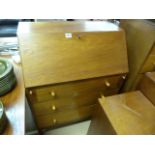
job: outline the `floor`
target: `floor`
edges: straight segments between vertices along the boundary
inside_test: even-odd
[[[46,132],[45,135],[86,135],[91,121],[89,120],[82,122],[71,125],[70,125],[56,129],[52,130]]]

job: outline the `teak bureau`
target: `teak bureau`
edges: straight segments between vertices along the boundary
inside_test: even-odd
[[[94,110],[98,97],[102,94],[106,96],[118,93],[125,79],[126,74],[128,71],[128,67],[126,45],[124,31],[114,24],[107,22],[37,22],[35,23],[19,23],[18,36],[21,54],[26,94],[30,106],[33,113],[36,124],[40,130],[41,129],[54,128],[63,125],[83,120],[89,118]]]

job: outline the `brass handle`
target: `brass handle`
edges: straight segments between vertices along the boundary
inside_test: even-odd
[[[31,96],[33,94],[32,90],[30,90],[29,93]]]
[[[126,77],[127,76],[122,76],[122,80],[123,78],[125,81]]]
[[[53,112],[54,111],[56,110],[56,106],[54,104],[52,107]]]
[[[57,122],[57,120],[55,119],[53,119],[53,124],[56,124]]]
[[[110,82],[106,81],[105,82],[106,87],[110,87],[111,86]]]
[[[54,91],[51,91],[50,94],[54,99],[56,95]]]

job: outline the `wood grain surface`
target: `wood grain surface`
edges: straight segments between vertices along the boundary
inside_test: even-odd
[[[151,50],[149,55],[146,59],[146,61],[145,61],[143,66],[142,67],[140,71],[140,73],[151,72],[151,71],[155,71],[155,44],[154,44]]]
[[[27,89],[26,91],[27,95],[33,104],[49,100],[54,101],[56,100],[70,98],[70,99],[77,98],[81,96],[91,96],[91,94],[96,93],[100,94],[104,94],[105,96],[114,94],[115,91],[117,93],[120,89],[124,82],[123,76],[124,77],[126,76],[124,75],[118,75],[116,76],[112,76],[95,78],[84,80],[79,80],[77,81],[64,83],[46,86],[39,87]],[[55,96],[53,97],[52,93],[54,93]]]
[[[139,89],[152,103],[153,104],[155,105],[155,72],[150,72],[146,73],[140,81],[137,87],[137,89]]]
[[[65,26],[71,31],[76,27],[76,32],[73,30],[72,38],[66,38],[65,36],[66,28],[63,33],[60,28],[55,31],[51,29],[56,29],[57,24],[51,22],[51,23],[38,24],[24,23],[22,24],[29,28],[29,32],[25,33],[19,30],[18,37],[20,45],[20,49],[21,53],[24,77],[25,86],[26,88],[45,85],[58,83],[85,79],[97,77],[124,73],[128,72],[128,67],[126,45],[124,32],[120,29],[115,30],[111,29],[112,30],[105,31],[104,26],[98,33],[98,28],[94,26],[92,32],[86,29],[88,24],[84,22],[78,23],[77,28],[75,22],[68,23],[63,24],[59,23],[61,28]],[[100,27],[102,27],[102,23],[99,23]],[[85,27],[85,29],[81,29],[81,27]],[[47,33],[50,31],[52,33]]]
[[[107,120],[113,128],[113,129],[116,133],[117,134],[125,135],[146,134],[155,134],[155,107],[140,91],[136,91],[134,92],[133,92],[107,97],[106,100],[101,98],[99,101],[101,106],[99,107],[103,110],[102,111],[108,120]],[[93,123],[93,119],[90,128],[94,128],[90,130],[89,134],[98,134],[98,131],[100,131],[99,135],[100,134],[105,134],[105,130],[104,129],[102,133],[98,128],[103,128],[100,126],[105,125],[107,124],[105,123],[104,125],[104,116],[102,120],[103,120],[102,124],[97,123]],[[114,134],[111,130],[107,130],[106,134]],[[97,117],[94,121],[97,119],[98,121]],[[99,119],[101,119],[100,116]]]
[[[130,72],[129,73],[128,78],[124,87],[124,91],[134,90],[135,86],[135,79],[137,78],[138,74],[147,71],[152,71],[153,67],[153,64],[151,64],[152,60],[152,56],[151,58],[151,62],[147,59],[151,53],[153,46],[155,42],[155,24],[152,24],[151,22],[144,20],[139,20],[133,19],[135,20],[121,20],[120,24],[123,29],[125,30],[127,45],[128,56],[129,64],[129,68]],[[149,61],[149,64],[146,62],[146,65],[144,61]],[[144,64],[144,68],[143,66]]]

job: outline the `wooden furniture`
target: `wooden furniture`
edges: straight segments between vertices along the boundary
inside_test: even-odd
[[[135,90],[136,87],[140,80],[143,76],[145,72],[155,71],[155,23],[145,20],[121,20],[120,24],[123,29],[125,30],[127,43],[127,47],[129,62],[129,71],[130,71],[123,89],[123,91]]]
[[[149,72],[145,74],[139,83],[137,87],[137,89],[141,90],[141,91],[155,106],[155,72]]]
[[[108,97],[103,97],[99,99],[99,106],[94,117],[91,122],[88,134],[118,134],[129,135],[134,134],[132,135],[139,134],[155,134],[155,106],[139,91],[135,91],[133,92],[126,93],[124,94],[116,95]]]
[[[16,64],[13,60],[11,56],[0,56],[8,60],[13,64],[15,73],[17,80],[17,84],[15,88],[12,91],[5,95],[0,97],[0,98],[3,102],[6,112],[6,116],[8,120],[8,125],[6,129],[3,134],[6,135],[23,135],[24,133],[24,105],[25,99],[24,90],[24,86],[22,73],[22,69],[20,64]],[[0,43],[5,43],[3,42],[12,43],[17,43],[17,38],[12,37],[10,38],[0,38]]]
[[[97,99],[100,95],[100,94],[109,95],[118,93],[125,79],[125,76],[128,71],[128,67],[126,47],[125,38],[123,30],[111,23],[107,22],[39,22],[35,23],[19,23],[18,36],[20,47],[22,61],[24,80],[26,91],[26,95],[32,111],[34,115],[34,118],[39,129],[54,128],[66,124],[83,120],[89,118],[94,110]]]

